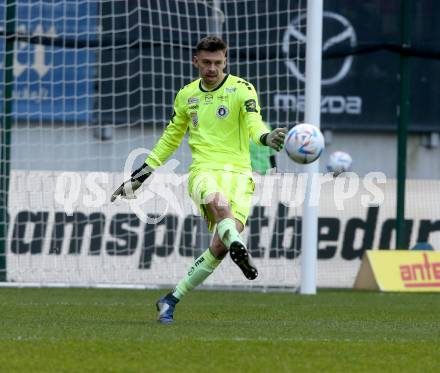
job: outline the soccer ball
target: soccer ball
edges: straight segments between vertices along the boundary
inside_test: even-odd
[[[342,173],[351,171],[352,160],[351,156],[347,153],[342,151],[336,151],[331,154],[328,161],[327,168],[328,172],[333,172],[334,176],[337,176]]]
[[[307,164],[315,161],[321,154],[324,148],[324,137],[319,129],[313,125],[304,123],[303,124],[299,124],[293,127],[287,134],[285,142],[285,149],[290,159],[301,164]]]

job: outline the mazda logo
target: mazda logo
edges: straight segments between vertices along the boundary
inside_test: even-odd
[[[298,44],[306,44],[306,35],[300,31],[304,26],[306,19],[306,14],[302,14],[293,20],[289,25],[283,36],[282,50],[286,57],[285,63],[289,71],[300,81],[305,82],[305,75],[299,67],[300,61],[291,59],[291,48],[298,48]],[[323,21],[324,25],[338,23],[338,29],[342,30],[335,35],[331,36],[326,40],[323,40],[323,46],[322,48],[324,52],[336,45],[346,43],[351,47],[355,47],[357,43],[356,33],[350,22],[345,17],[333,12],[323,11]],[[322,85],[329,85],[337,83],[347,75],[351,67],[353,60],[353,56],[348,56],[343,59],[341,66],[329,77],[322,77]]]

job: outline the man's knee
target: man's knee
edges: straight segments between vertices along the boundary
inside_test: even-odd
[[[207,205],[207,207],[211,213],[214,217],[216,221],[218,221],[222,219],[227,218],[232,216],[230,207],[226,197],[219,193],[216,193]]]

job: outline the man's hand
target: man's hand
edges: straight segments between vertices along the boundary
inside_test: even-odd
[[[286,128],[276,128],[271,132],[267,135],[266,142],[267,146],[268,146],[276,150],[276,151],[280,151],[283,147],[284,145],[284,141],[287,130]]]
[[[140,181],[131,179],[126,181],[120,186],[120,187],[115,190],[111,197],[111,202],[114,202],[118,196],[124,199],[135,199],[136,197],[134,193],[142,184]]]
[[[136,197],[134,193],[151,174],[154,170],[145,163],[131,174],[131,179],[126,181],[117,189],[115,191],[112,195],[110,201],[114,202],[118,196],[125,199],[135,199]]]

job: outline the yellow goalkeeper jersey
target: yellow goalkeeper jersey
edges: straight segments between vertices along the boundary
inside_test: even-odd
[[[160,139],[145,162],[152,168],[156,168],[162,165],[178,147],[187,131],[190,133],[188,142],[192,153],[192,163],[189,169],[221,170],[226,169],[231,171],[251,175],[251,166],[249,144],[249,138],[261,146],[260,137],[269,131],[262,121],[257,94],[252,84],[238,77],[228,74],[216,89],[207,92],[201,85],[201,79],[196,80],[180,89],[175,98],[173,115]]]

